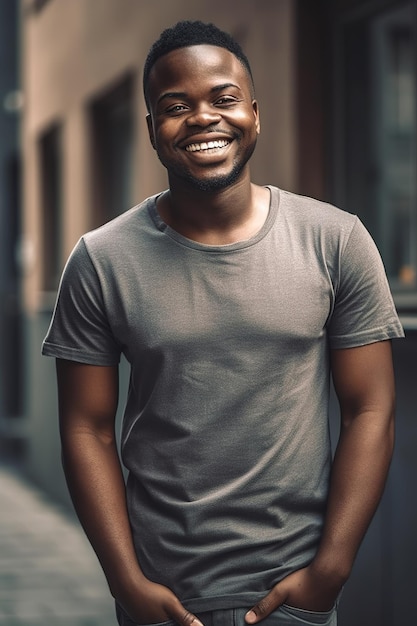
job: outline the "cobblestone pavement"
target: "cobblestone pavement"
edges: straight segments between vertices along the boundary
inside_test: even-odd
[[[0,626],[116,626],[113,605],[104,577],[95,556],[77,521],[65,510],[47,500],[42,492],[27,483],[13,470],[0,466]]]

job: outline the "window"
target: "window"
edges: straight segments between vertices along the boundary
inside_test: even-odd
[[[90,115],[92,135],[93,203],[93,227],[108,221],[131,207],[132,167],[132,160],[134,132],[133,99],[133,82],[130,76],[122,80],[115,86],[93,101],[90,107]]]
[[[43,261],[42,284],[42,291],[56,291],[62,270],[61,259],[61,243],[62,196],[61,129],[60,125],[55,125],[43,134],[39,140],[39,154],[41,197],[41,220]]]
[[[43,9],[45,6],[50,0],[31,0],[31,2],[27,2],[27,6],[29,10],[30,10],[34,13],[40,13]]]
[[[339,109],[342,113],[341,125],[343,133],[341,145],[342,161],[341,201],[349,211],[358,213],[372,234],[380,250],[397,304],[406,309],[417,308],[417,197],[416,190],[417,170],[416,151],[417,147],[416,58],[416,29],[417,15],[416,2],[409,2],[388,11],[345,23],[342,28],[342,85],[339,81]]]
[[[375,160],[380,172],[378,184],[379,218],[377,226],[377,234],[393,288],[416,288],[417,268],[416,143],[416,104],[415,27],[412,11],[404,10],[376,19],[372,29],[373,66],[375,74],[375,83],[373,108],[375,112]]]
[[[0,370],[1,374],[0,387],[0,406],[2,415],[13,418],[22,416],[23,378],[23,364],[22,360],[23,350],[22,322],[20,310],[19,291],[19,269],[16,260],[16,247],[21,230],[20,199],[21,165],[18,154],[11,152],[3,162],[4,168],[4,206],[8,208],[5,216],[2,246],[2,261],[4,273],[2,277],[1,293],[2,303],[0,317],[1,338],[0,345]]]

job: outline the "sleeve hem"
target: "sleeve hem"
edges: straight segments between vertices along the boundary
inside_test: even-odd
[[[45,341],[42,346],[42,355],[47,356],[64,359],[85,364],[104,366],[111,366],[118,365],[120,361],[120,355],[113,354],[87,353],[74,348],[53,344]]]
[[[393,324],[392,326],[382,329],[377,329],[365,331],[352,335],[333,336],[329,338],[330,348],[333,349],[338,349],[358,347],[382,341],[399,338],[403,338],[405,335],[402,327],[398,324]]]

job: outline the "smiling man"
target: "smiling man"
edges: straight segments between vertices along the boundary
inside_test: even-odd
[[[199,22],[182,22],[164,32],[149,52],[144,71],[144,91],[149,113],[147,119],[151,143],[168,174],[169,188],[80,239],[66,266],[52,323],[42,351],[57,358],[60,422],[64,468],[75,508],[100,561],[114,597],[119,625],[169,623],[182,625],[241,626],[261,621],[269,626],[337,623],[337,600],[382,493],[393,448],[394,390],[390,340],[403,335],[376,246],[357,218],[334,207],[269,186],[261,187],[251,182],[249,163],[261,128],[249,62],[237,43],[219,28]],[[118,363],[123,352],[132,369],[123,423],[122,457],[129,474],[125,488],[113,429],[118,401]],[[328,423],[329,382],[332,374],[341,409],[341,430],[335,458],[331,458]]]

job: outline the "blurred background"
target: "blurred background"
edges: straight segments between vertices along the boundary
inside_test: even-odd
[[[260,184],[270,183],[292,191],[326,200],[359,215],[371,232],[382,254],[398,311],[406,331],[406,339],[393,345],[398,389],[397,443],[387,490],[364,543],[341,603],[340,626],[398,626],[411,623],[415,613],[417,500],[415,487],[417,471],[417,238],[416,162],[417,0],[407,0],[41,0],[0,0],[0,469],[0,495],[4,526],[0,533],[0,625],[43,624],[49,610],[45,601],[45,616],[30,609],[19,618],[15,604],[30,596],[29,583],[21,591],[1,546],[11,546],[16,529],[11,510],[19,521],[36,518],[49,537],[64,532],[74,551],[90,555],[90,549],[78,535],[60,465],[54,361],[40,357],[40,346],[48,326],[63,265],[79,236],[167,186],[166,177],[148,142],[140,76],[147,51],[162,29],[181,19],[212,21],[239,40],[252,64],[263,130],[252,163],[253,180]],[[97,566],[73,563],[68,567],[88,569],[84,587],[94,599],[88,611],[59,616],[56,607],[53,624],[105,626],[115,623],[107,611],[105,584]],[[58,547],[46,542],[44,551],[35,555],[40,567]],[[70,596],[74,579],[67,578],[63,598]],[[337,432],[337,410],[333,401],[331,421]],[[14,542],[22,546],[27,532],[19,525],[20,539]],[[124,364],[121,386],[126,389],[126,368]],[[50,587],[55,588],[50,568]]]

